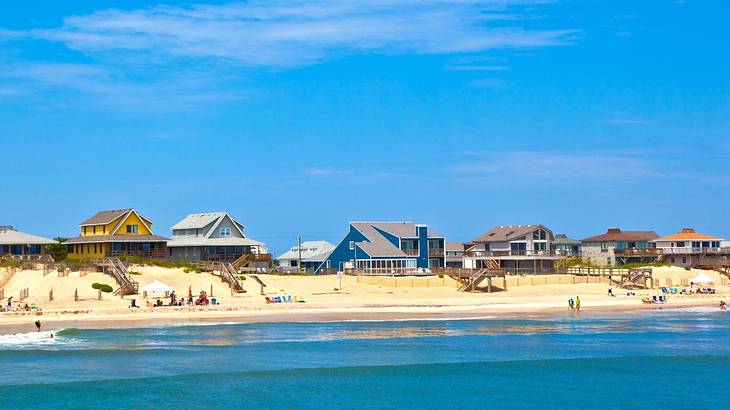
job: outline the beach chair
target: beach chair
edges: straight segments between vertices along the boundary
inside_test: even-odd
[[[652,296],[652,299],[653,303],[657,303],[658,301],[658,299],[656,295]]]
[[[668,294],[669,292],[666,287],[662,287],[661,290],[663,294]]]
[[[298,303],[306,303],[304,298],[302,295],[300,298],[299,296],[299,300]]]
[[[287,303],[292,303],[292,297],[290,294],[287,298]]]
[[[270,298],[267,296],[265,298],[266,304],[270,304],[275,302]]]

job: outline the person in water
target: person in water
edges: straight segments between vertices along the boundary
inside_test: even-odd
[[[720,303],[720,310],[723,311],[727,310],[726,302],[723,300],[721,300]]]
[[[35,326],[36,326],[38,332],[40,332],[41,328],[41,322],[40,320],[36,320],[35,322]]]

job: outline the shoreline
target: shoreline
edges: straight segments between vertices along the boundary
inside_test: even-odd
[[[199,310],[143,311],[119,313],[101,312],[73,314],[45,313],[41,315],[33,314],[14,315],[10,317],[0,316],[0,336],[35,332],[35,320],[42,320],[42,331],[59,331],[65,329],[118,329],[229,324],[298,323],[374,322],[383,321],[421,321],[536,318],[554,316],[559,314],[602,313],[633,313],[649,311],[669,311],[687,308],[718,308],[720,297],[713,297],[703,300],[686,300],[679,303],[653,304],[585,305],[580,312],[570,312],[566,307],[552,306],[537,306],[514,304],[499,304],[448,306],[439,305],[423,306],[392,305],[374,306],[358,306],[334,308],[310,307],[304,309],[268,310],[263,309],[253,310],[236,309],[220,310]]]

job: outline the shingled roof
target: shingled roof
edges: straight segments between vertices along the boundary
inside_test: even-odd
[[[353,222],[350,224],[367,238],[368,242],[358,242],[357,246],[371,256],[390,257],[406,257],[405,253],[391,243],[381,232],[382,231],[400,238],[418,238],[418,225],[410,222]],[[444,237],[434,232],[428,232],[428,238],[442,238]]]
[[[126,209],[112,210],[100,211],[80,224],[81,226],[88,225],[105,225],[110,223],[120,217],[125,215],[131,211],[132,211],[131,207]]]
[[[587,238],[581,240],[581,242],[605,242],[628,241],[649,241],[654,240],[659,237],[654,231],[623,231],[618,228],[609,228],[605,234],[603,234]]]
[[[528,234],[538,228],[541,228],[548,232],[552,232],[544,226],[545,225],[528,225],[506,226],[497,226],[492,228],[472,241],[473,242],[503,242],[510,241]]]

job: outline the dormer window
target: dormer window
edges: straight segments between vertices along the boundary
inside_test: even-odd
[[[546,233],[544,230],[540,229],[539,229],[533,232],[533,240],[546,240]]]
[[[220,228],[220,236],[223,237],[227,237],[231,236],[231,229],[229,228]]]
[[[138,233],[138,225],[126,225],[126,233],[130,234],[134,234]]]

